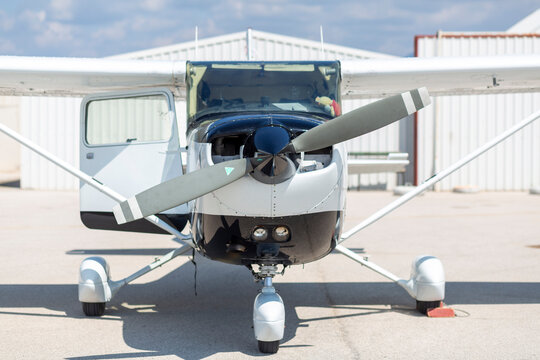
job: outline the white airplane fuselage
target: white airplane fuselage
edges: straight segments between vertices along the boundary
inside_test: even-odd
[[[287,179],[274,181],[272,176],[261,175],[266,179],[259,178],[255,171],[237,181],[197,199],[190,204],[192,213],[191,224],[195,241],[204,255],[215,260],[242,265],[259,264],[281,264],[288,265],[305,263],[316,260],[328,254],[335,246],[341,232],[345,202],[347,172],[345,144],[338,144],[321,151],[291,155],[294,173]],[[251,157],[258,154],[248,154],[250,140],[258,129],[265,127],[282,127],[294,135],[320,124],[324,119],[295,114],[252,113],[218,117],[193,128],[188,135],[188,173],[224,161],[242,157]],[[226,148],[228,139],[232,139],[237,146],[230,146],[227,155],[219,155],[215,147]],[[275,235],[275,228],[287,228],[288,235],[285,240]],[[267,235],[256,237],[253,233],[258,229]]]

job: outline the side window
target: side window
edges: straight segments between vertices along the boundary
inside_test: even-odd
[[[87,103],[85,124],[86,128],[86,142],[90,145],[121,144],[139,142],[155,142],[168,140],[171,136],[172,127],[167,98],[164,94],[93,100]]]

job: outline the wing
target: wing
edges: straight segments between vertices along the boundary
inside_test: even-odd
[[[185,83],[186,61],[154,61],[132,60],[120,60],[89,58],[62,58],[38,57],[0,56],[0,95],[70,95],[75,96],[98,92],[153,87],[168,87],[178,96],[185,97]]]
[[[406,58],[351,60],[342,61],[342,98],[377,98],[404,92],[410,88],[427,87],[432,95],[446,95],[540,91],[540,55],[535,55],[522,56],[474,57],[452,58]],[[98,92],[161,86],[168,87],[177,97],[185,98],[185,83],[186,61],[156,61],[83,58],[60,58],[0,56],[0,95],[82,95]]]
[[[360,98],[376,98],[396,94],[412,88],[425,87],[429,90],[431,96],[494,93],[525,92],[540,91],[540,55],[520,56],[460,57],[406,58],[342,61],[342,96],[349,99]]]

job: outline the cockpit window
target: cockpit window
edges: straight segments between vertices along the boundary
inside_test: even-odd
[[[259,63],[197,62],[188,64],[188,89],[188,122],[196,121],[208,115],[235,112],[290,112],[313,113],[329,117],[335,117],[341,115],[339,87],[339,62],[281,62]]]

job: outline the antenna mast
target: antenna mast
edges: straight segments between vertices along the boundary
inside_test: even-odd
[[[248,28],[246,34],[246,50],[247,60],[250,61],[252,60],[252,29],[250,28]]]
[[[198,60],[198,26],[195,26],[195,59]]]
[[[324,26],[320,25],[320,33],[321,51],[321,55],[323,60],[325,60],[325,51],[324,46],[323,31],[323,27]]]

